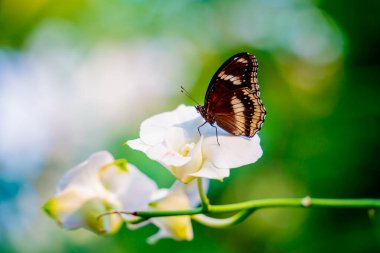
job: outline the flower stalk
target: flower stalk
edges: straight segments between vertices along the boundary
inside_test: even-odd
[[[255,210],[256,209],[246,209],[248,210],[243,210],[230,217],[226,218],[215,218],[211,217],[201,214],[192,216],[192,219],[198,222],[199,223],[209,227],[218,228],[225,228],[230,226],[235,225],[243,221],[251,215]]]
[[[207,212],[201,207],[185,210],[145,211],[138,211],[134,213],[137,216],[148,218],[153,217],[166,216],[189,215],[203,214],[207,213],[212,214],[216,214],[245,211],[234,218],[238,220],[250,215],[255,210],[263,208],[293,207],[311,208],[315,207],[324,208],[363,208],[368,209],[375,208],[380,208],[380,199],[339,199],[313,198],[307,197],[305,198],[286,198],[266,199],[254,200],[232,204],[218,205],[213,205],[209,204]],[[198,220],[195,216],[193,216],[193,219]]]
[[[202,182],[202,178],[198,178],[197,180],[198,190],[201,202],[201,208],[202,206],[203,213],[207,213],[209,211],[210,203],[210,202],[203,188]]]

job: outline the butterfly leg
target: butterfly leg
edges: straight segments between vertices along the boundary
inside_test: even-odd
[[[200,134],[201,136],[200,128],[206,124],[207,122],[206,120],[203,124],[198,127],[199,136]]]
[[[218,138],[218,131],[217,127],[211,124],[211,126],[215,128],[216,132],[216,137],[218,145],[220,146],[220,144]]]

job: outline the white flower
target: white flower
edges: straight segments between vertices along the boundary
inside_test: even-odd
[[[238,167],[255,162],[261,157],[262,153],[259,136],[257,134],[251,139],[232,135],[218,127],[218,137],[220,145],[218,145],[214,128],[207,124],[200,129],[202,136],[200,136],[197,128],[205,121],[196,111],[194,107],[181,105],[174,110],[159,114],[147,119],[141,124],[140,133],[140,138],[126,142],[131,148],[142,151],[151,159],[158,161],[164,166],[179,180],[184,183],[188,183],[196,177],[203,177],[213,179],[221,179],[229,176],[229,169]]]
[[[151,194],[157,190],[156,184],[150,179],[135,168],[132,164],[128,164],[123,160],[115,161],[111,154],[105,151],[94,153],[88,160],[87,160],[67,172],[60,181],[56,191],[56,195],[46,202],[43,208],[49,216],[65,229],[76,229],[82,227],[90,230],[96,233],[114,233],[118,231],[122,223],[122,218],[118,215],[107,215],[98,220],[97,217],[105,212],[117,210],[130,211],[140,210],[146,208],[150,199]]]
[[[200,202],[196,180],[188,184],[184,184],[178,181],[176,181],[170,189],[159,189],[151,195],[151,201],[149,204],[150,210],[187,210],[197,206]],[[128,225],[129,228],[138,228],[147,224],[152,223],[158,227],[159,231],[148,239],[148,243],[152,244],[163,238],[171,238],[180,241],[185,240],[189,241],[193,239],[193,231],[191,221],[191,216],[187,215],[179,215],[181,216],[156,217],[152,218],[145,222],[137,225]],[[208,180],[204,180],[203,187],[207,192],[208,184]]]

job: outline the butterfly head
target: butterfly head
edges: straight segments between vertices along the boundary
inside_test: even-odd
[[[215,118],[209,113],[207,111],[205,107],[200,105],[199,105],[195,106],[195,107],[198,113],[200,113],[203,118],[212,125],[215,121]]]

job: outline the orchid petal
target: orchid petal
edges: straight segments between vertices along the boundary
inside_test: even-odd
[[[145,144],[139,137],[138,139],[130,140],[126,142],[128,146],[132,148],[133,149],[141,151],[145,153],[146,153],[149,148],[150,147],[152,146]]]
[[[198,184],[196,180],[194,180],[187,184],[181,183],[180,181],[176,181],[171,188],[171,191],[176,192],[181,190],[185,192],[188,198],[190,205],[190,207],[194,207],[198,206],[201,201],[200,198],[198,188]],[[207,192],[208,190],[209,184],[209,180],[207,179],[203,179],[202,182],[202,186],[204,191]]]
[[[197,117],[194,107],[188,107],[181,105],[175,110],[175,114],[172,112],[167,112],[156,115],[144,121],[141,126],[140,132],[140,136],[143,142],[149,145],[153,145],[157,144],[162,141],[167,132],[168,128],[173,125],[176,124],[193,119],[193,118]]]
[[[223,136],[219,137],[220,146],[217,148],[212,147],[212,144],[216,141],[211,138],[205,138],[204,152],[214,165],[219,168],[232,168],[239,167],[246,164],[254,163],[262,156],[263,152],[260,145],[260,139],[257,134],[251,139],[248,138],[232,136]]]
[[[81,189],[69,188],[47,201],[43,207],[46,213],[52,218],[61,226],[66,229],[76,229],[82,227],[84,227],[96,233],[115,233],[119,229],[122,222],[120,218],[115,216],[108,216],[98,221],[97,217],[103,213],[120,208],[121,204],[116,202],[114,203],[107,203],[103,200],[99,198],[88,198],[87,194],[79,190]]]
[[[92,155],[85,161],[68,171],[61,179],[58,184],[56,192],[60,192],[69,187],[75,187],[82,188],[86,191],[95,191],[93,192],[101,191],[102,186],[101,186],[96,174],[96,171],[104,165],[112,163],[114,159],[110,153],[106,151],[100,151]]]
[[[170,168],[169,169],[177,179],[184,183],[188,183],[192,181],[194,178],[191,174],[197,172],[201,167],[203,161],[202,158],[202,143],[203,138],[201,138],[199,142],[191,149],[190,147],[188,151],[184,151],[185,153],[189,152],[187,158],[189,158],[189,162],[185,164],[182,166],[174,167],[174,166]]]
[[[186,215],[179,216],[167,217],[162,217],[152,218],[151,222],[160,228],[159,232],[148,239],[148,242],[153,242],[161,238],[166,237],[170,237],[176,240],[193,240],[193,233],[190,216]],[[169,190],[165,189],[161,189],[157,191],[154,197],[154,201],[150,203],[150,207],[154,209],[161,210],[185,210],[190,208],[190,203],[184,187],[183,188],[176,184]]]
[[[212,179],[221,179],[229,176],[230,172],[229,169],[225,169],[216,167],[211,161],[207,160],[206,160],[202,166],[202,169],[197,172],[190,174],[190,176],[207,178]]]
[[[137,169],[135,166],[129,163],[127,166],[127,173],[117,179],[118,184],[114,185],[119,188],[114,190],[114,192],[122,204],[124,211],[131,211],[142,210],[146,208],[149,202],[151,194],[158,188],[155,182]]]

